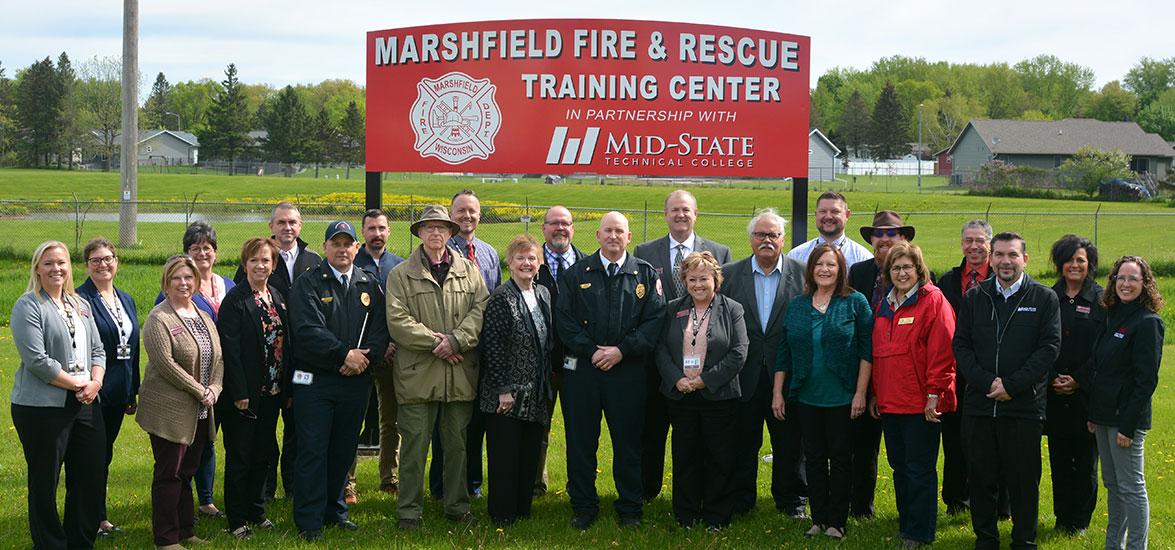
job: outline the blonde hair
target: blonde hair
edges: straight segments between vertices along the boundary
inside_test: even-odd
[[[165,264],[161,280],[161,290],[166,296],[168,282],[178,269],[185,267],[189,268],[192,272],[194,279],[194,284],[193,295],[199,292],[201,282],[198,270],[192,258],[187,255],[174,255],[169,258]]]
[[[67,264],[62,292],[63,299],[69,298],[76,307],[79,300],[75,292],[72,274],[72,263],[68,247],[60,241],[51,240],[41,243],[32,254],[29,283],[26,288],[26,293],[32,293],[38,296],[43,289],[37,270],[37,266],[47,252],[52,249],[60,249],[65,252]]]
[[[707,251],[690,253],[682,262],[680,269],[680,277],[684,283],[689,273],[696,270],[700,270],[704,271],[708,269],[712,272],[716,289],[721,287],[723,280],[723,276],[721,266],[711,252]]]

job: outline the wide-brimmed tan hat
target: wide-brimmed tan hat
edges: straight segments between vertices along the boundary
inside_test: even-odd
[[[904,236],[907,241],[912,241],[915,236],[915,228],[904,224],[901,215],[896,212],[887,210],[883,210],[875,213],[872,225],[866,226],[860,228],[860,234],[866,242],[870,242],[875,229],[895,229]]]
[[[418,219],[411,224],[410,231],[413,235],[419,236],[418,228],[424,223],[431,221],[438,221],[445,222],[450,228],[452,236],[459,232],[460,227],[456,222],[452,221],[446,208],[440,205],[431,205],[424,208]]]

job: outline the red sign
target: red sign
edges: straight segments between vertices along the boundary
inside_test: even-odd
[[[662,176],[807,177],[808,169],[809,73],[809,37],[720,26],[625,20],[512,20],[418,27],[367,33],[367,171],[518,173],[588,173]]]

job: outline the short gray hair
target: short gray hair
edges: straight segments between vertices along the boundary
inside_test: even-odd
[[[276,214],[278,210],[289,210],[295,212],[300,221],[301,217],[299,208],[291,202],[284,201],[276,204],[271,212],[271,215],[269,221],[271,224],[276,218]]]
[[[754,232],[754,228],[761,219],[765,218],[769,218],[776,222],[780,227],[782,232],[785,232],[786,225],[787,221],[783,217],[779,215],[775,209],[771,207],[757,210],[747,226],[748,238]]]
[[[983,230],[988,240],[992,240],[993,236],[993,231],[991,225],[986,220],[978,219],[973,219],[964,224],[961,231],[961,238],[968,229],[975,228]]]

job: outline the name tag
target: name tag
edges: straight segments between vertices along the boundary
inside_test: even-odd
[[[1125,335],[1125,333],[1123,332],[1115,332],[1114,335],[1114,337],[1120,339],[1124,339]]]
[[[682,311],[678,311],[675,315],[676,318],[681,318],[685,317],[689,315],[689,310],[680,310]]]
[[[120,344],[116,346],[116,360],[127,360],[131,359],[131,348],[129,344]]]
[[[1026,306],[1022,306],[1017,309],[1017,312],[1036,312],[1038,308],[1034,307]]]
[[[693,355],[683,357],[683,367],[687,369],[694,368],[701,368],[702,364],[701,357]]]
[[[1078,305],[1075,309],[1076,309],[1076,312],[1080,314],[1084,314],[1088,315],[1091,311],[1091,307]]]
[[[579,288],[583,289],[587,289],[591,287],[593,285],[589,282],[585,283],[581,283],[579,286]]]
[[[321,298],[321,302],[324,303],[328,303],[328,304],[333,302],[333,297],[331,296],[325,296]]]
[[[904,318],[899,318],[898,323],[898,325],[909,325],[914,323],[915,318],[913,317],[902,317]]]
[[[173,336],[176,335],[183,333],[185,329],[184,329],[183,325],[178,325],[170,328],[170,332]]]
[[[308,372],[299,370],[295,370],[293,374],[292,383],[298,385],[312,385],[314,376],[313,373]]]
[[[563,364],[563,368],[570,371],[575,371],[577,368],[577,358],[573,356],[565,356]]]

